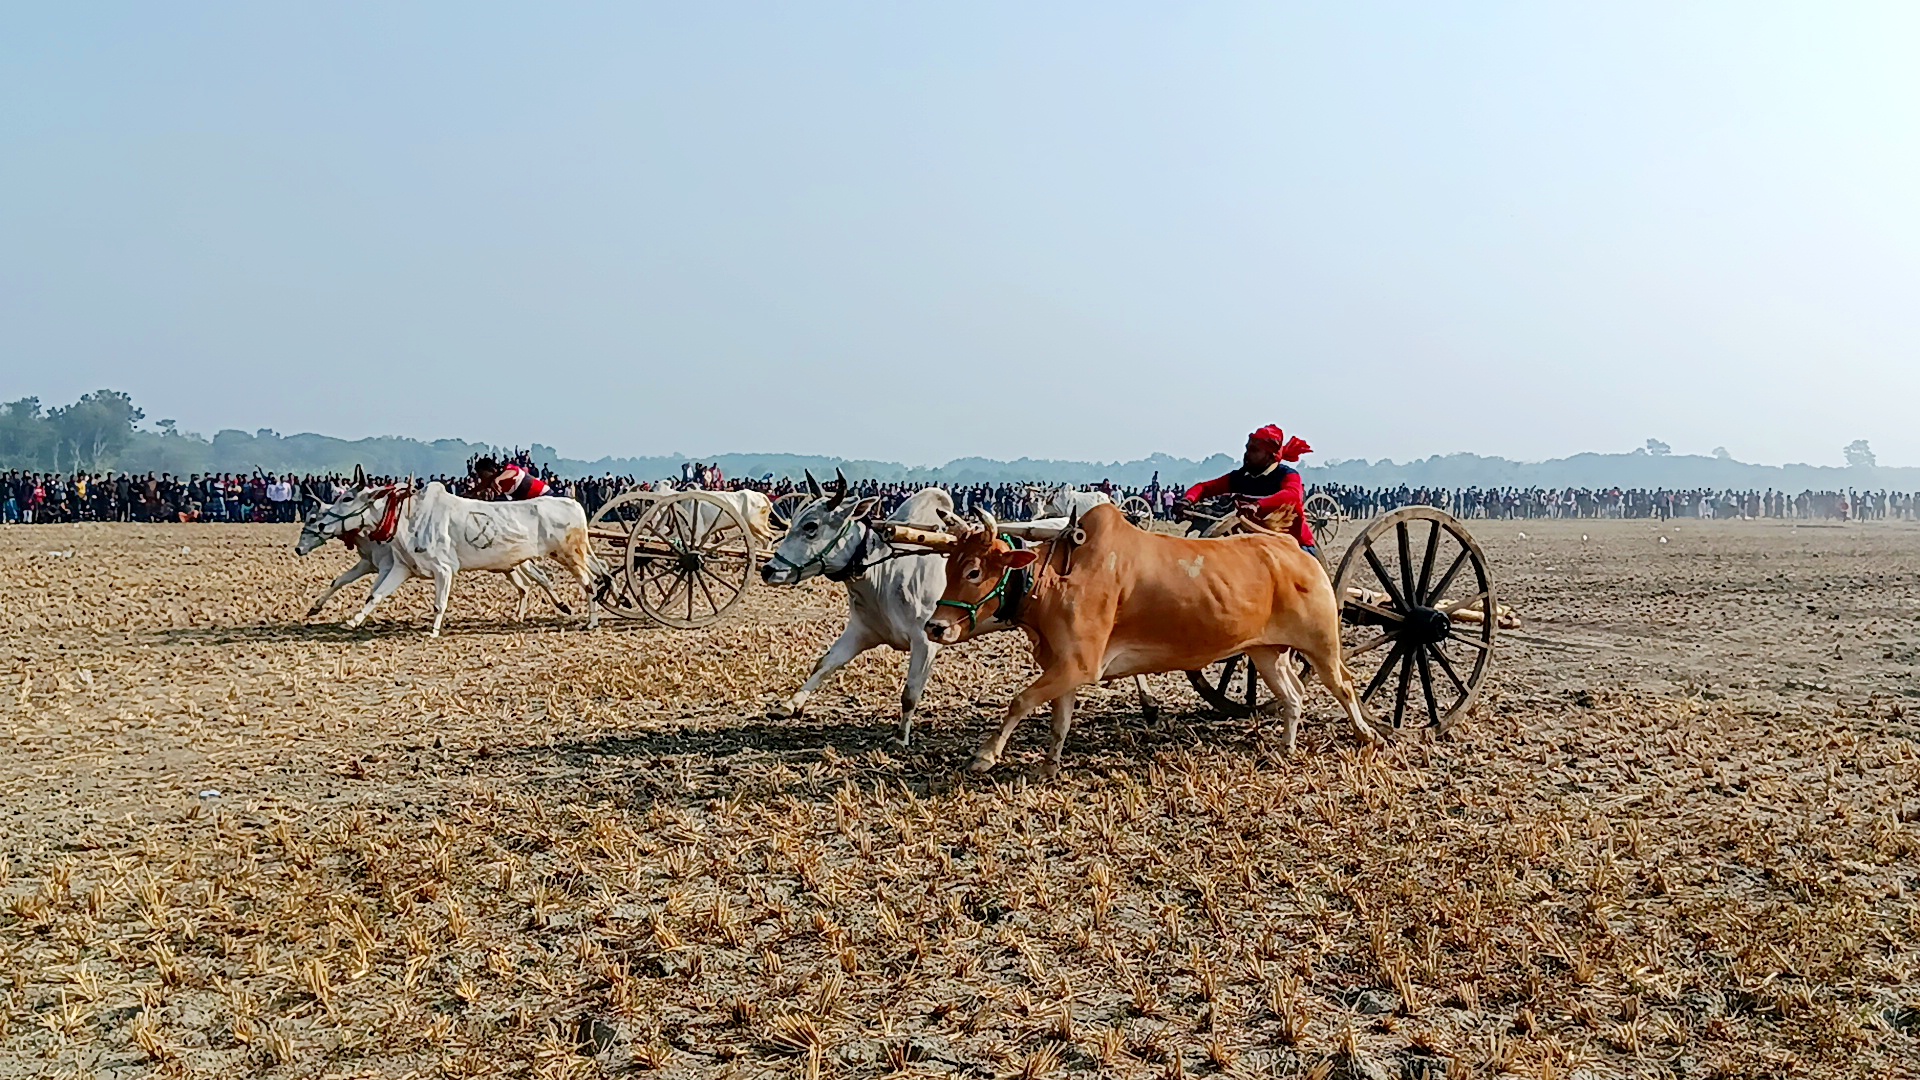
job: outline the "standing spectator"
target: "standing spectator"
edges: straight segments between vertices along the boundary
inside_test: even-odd
[[[273,478],[266,484],[266,497],[270,507],[269,520],[276,522],[289,520],[289,508],[292,497],[291,486],[284,478]]]

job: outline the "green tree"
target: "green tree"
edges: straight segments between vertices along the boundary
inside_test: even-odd
[[[1874,467],[1877,463],[1877,457],[1870,448],[1868,441],[1864,439],[1857,439],[1842,449],[1848,467]]]
[[[56,452],[52,467],[58,471],[62,458],[70,469],[93,471],[111,467],[115,457],[131,439],[135,424],[144,417],[144,412],[133,404],[130,395],[120,391],[101,390],[83,396],[72,405],[54,409],[47,416],[55,434]]]
[[[1657,439],[1649,438],[1645,445],[1646,452],[1654,456],[1668,456],[1671,452],[1671,445]]]
[[[38,397],[26,397],[0,405],[0,467],[36,469],[44,466],[50,438],[50,430]]]

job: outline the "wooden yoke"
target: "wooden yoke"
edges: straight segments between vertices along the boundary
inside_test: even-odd
[[[935,551],[949,551],[959,544],[960,539],[950,533],[929,530],[919,526],[902,523],[882,521],[869,523],[873,531],[889,542],[919,546]]]

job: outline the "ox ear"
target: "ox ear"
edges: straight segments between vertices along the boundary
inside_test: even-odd
[[[1016,549],[1003,554],[1001,561],[1007,569],[1016,570],[1032,565],[1037,560],[1037,551],[1033,549]]]
[[[855,506],[850,517],[855,520],[867,518],[878,510],[881,500],[877,495],[861,499]]]
[[[822,498],[824,494],[823,490],[818,481],[814,478],[809,470],[803,470],[803,474],[806,482],[807,488],[812,497],[816,499]]]

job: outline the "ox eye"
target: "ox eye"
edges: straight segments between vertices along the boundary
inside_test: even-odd
[[[966,579],[970,581],[978,581],[982,575],[980,568],[976,567],[971,567],[966,573]]]
[[[808,522],[803,527],[803,532],[810,534],[817,532],[819,526],[814,522]]]

